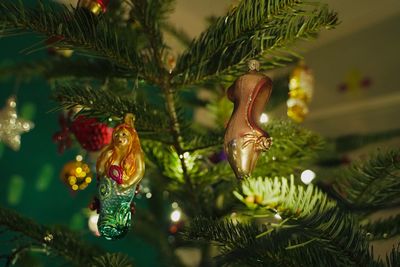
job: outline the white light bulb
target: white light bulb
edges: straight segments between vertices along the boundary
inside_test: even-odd
[[[100,215],[95,212],[91,214],[88,221],[88,226],[90,230],[94,235],[99,236],[100,236],[100,234],[98,230],[97,223]]]
[[[260,123],[267,123],[269,121],[269,117],[266,113],[262,113],[260,117]]]
[[[316,175],[313,171],[309,170],[306,170],[301,173],[301,181],[305,184],[310,184],[312,181],[316,176]]]
[[[274,216],[276,219],[281,220],[282,218],[277,212]]]
[[[177,209],[179,206],[180,205],[176,202],[173,202],[171,205],[173,209]]]
[[[178,210],[176,210],[172,212],[170,217],[173,222],[177,222],[179,221],[181,216],[181,212]]]
[[[151,192],[147,192],[149,193],[146,193],[145,197],[146,195],[146,199],[147,197],[148,199],[152,197],[152,193]]]

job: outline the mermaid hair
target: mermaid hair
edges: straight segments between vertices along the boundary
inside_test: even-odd
[[[114,137],[114,133],[124,129],[128,131],[131,137],[129,142],[128,147],[124,155],[122,155],[122,159],[120,163],[120,166],[123,170],[125,174],[129,177],[133,176],[136,170],[135,157],[135,152],[141,150],[138,134],[134,128],[134,118],[133,114],[127,114],[125,118],[125,122],[119,125],[114,129],[113,133],[113,137],[111,142],[102,152],[97,162],[96,170],[99,174],[99,164],[105,160],[105,164],[104,169],[106,173],[112,164],[114,160],[118,157],[119,150],[115,148]],[[112,154],[108,158],[106,157],[111,150]]]

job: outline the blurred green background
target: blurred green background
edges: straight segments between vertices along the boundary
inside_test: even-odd
[[[16,152],[0,143],[0,167],[2,171],[1,177],[3,185],[0,189],[0,197],[1,205],[15,210],[26,216],[30,217],[39,223],[65,225],[81,233],[82,237],[92,243],[99,245],[109,251],[126,253],[131,256],[137,266],[158,266],[156,250],[130,233],[125,239],[116,241],[107,241],[93,235],[88,228],[88,218],[84,211],[90,202],[96,190],[96,184],[95,179],[85,191],[80,191],[74,194],[63,184],[59,177],[60,172],[64,164],[74,159],[79,152],[77,148],[68,150],[61,156],[57,151],[57,145],[52,142],[52,135],[60,129],[58,122],[59,112],[49,112],[58,105],[50,99],[50,88],[44,79],[36,79],[26,83],[22,83],[18,86],[17,77],[5,81],[0,81],[0,106],[3,107],[8,97],[16,92],[14,88],[18,87],[17,97],[17,108],[19,116],[34,122],[35,128],[31,131],[21,136],[21,150]],[[39,38],[29,35],[10,38],[0,39],[0,62],[31,61],[49,56],[45,50],[29,55],[22,54],[21,50],[37,42]],[[46,266],[54,266],[55,259],[45,258]],[[147,201],[143,198],[136,201],[137,205],[144,207]]]

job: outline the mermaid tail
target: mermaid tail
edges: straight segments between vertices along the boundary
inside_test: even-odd
[[[130,206],[135,194],[136,186],[135,184],[127,188],[122,188],[117,182],[106,176],[105,176],[100,179],[98,189],[98,196],[100,203],[99,219],[97,224],[100,235],[109,240],[121,239],[129,230],[131,226],[131,211]]]

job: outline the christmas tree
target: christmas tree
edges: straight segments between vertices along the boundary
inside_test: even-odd
[[[0,258],[6,266],[38,266],[60,264],[68,266],[142,266],[186,266],[177,252],[188,247],[200,251],[200,266],[400,266],[400,249],[396,246],[382,259],[373,255],[372,241],[394,237],[400,233],[400,215],[372,222],[369,217],[373,212],[400,207],[400,149],[379,152],[343,168],[343,154],[378,141],[400,135],[398,130],[333,138],[324,138],[288,120],[272,120],[261,125],[252,150],[246,152],[246,156],[257,161],[256,167],[247,169],[234,165],[243,163],[229,147],[228,134],[224,134],[233,106],[226,97],[226,89],[231,86],[229,97],[235,104],[234,114],[243,104],[235,92],[246,89],[236,80],[248,72],[269,81],[262,73],[298,64],[300,71],[307,72],[295,47],[301,41],[312,39],[323,30],[334,28],[338,23],[338,15],[323,3],[298,0],[243,0],[229,10],[226,16],[210,19],[210,26],[194,40],[166,20],[174,7],[174,0],[83,0],[76,6],[67,6],[45,1],[30,3],[22,1],[4,0],[0,4],[0,32],[2,37],[33,33],[36,42],[23,50],[25,54],[46,50],[54,54],[35,60],[0,64],[0,78],[15,78],[17,86],[22,82],[34,83],[34,77],[43,77],[50,83],[52,108],[64,115],[60,118],[61,130],[53,136],[61,153],[75,143],[86,155],[64,166],[62,181],[76,197],[92,188],[92,192],[100,191],[90,207],[100,212],[99,227],[92,231],[109,239],[124,238],[118,241],[98,241],[73,227],[43,224],[27,217],[39,217],[43,214],[20,213],[5,207],[0,208],[0,219],[2,247]],[[304,119],[311,96],[303,84],[304,75],[293,72],[290,83],[285,75],[273,79],[273,92],[266,106],[271,110],[285,103],[289,94],[288,115],[298,122]],[[11,98],[0,115],[0,141],[16,150],[21,146],[20,135],[32,129],[33,123],[18,117],[15,99]],[[41,178],[32,193],[45,202],[58,201],[56,192],[40,193],[55,176],[53,167],[49,166],[41,171]],[[136,162],[131,169],[124,164],[132,158],[117,155],[117,142],[137,142],[133,152]],[[129,241],[138,237],[151,246],[158,259],[137,260],[131,250],[141,251],[140,243]],[[193,120],[193,109],[201,106],[214,116],[212,126],[206,127]],[[177,58],[165,39],[166,34],[173,37],[186,48]],[[37,143],[37,149],[29,152],[35,165],[46,153],[46,149]],[[125,238],[127,229],[102,225],[107,219],[132,229]],[[12,160],[17,169],[30,164],[21,161],[17,152]],[[197,96],[200,90],[213,93],[213,98],[206,101]],[[24,182],[21,177],[14,177],[9,184],[14,188]],[[48,217],[61,210],[42,210]],[[258,122],[248,123],[250,128],[260,126]],[[80,202],[79,211],[90,203]],[[111,156],[117,165],[107,165]],[[93,181],[97,171],[98,190]],[[17,93],[20,100],[25,95],[25,91]],[[114,211],[115,207],[125,207],[124,211]],[[108,202],[107,194],[112,194],[112,203]],[[130,201],[134,195],[143,199]],[[16,193],[8,198],[15,202]]]

